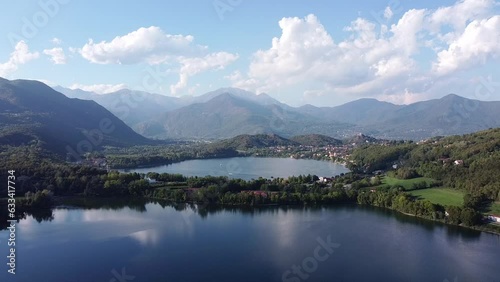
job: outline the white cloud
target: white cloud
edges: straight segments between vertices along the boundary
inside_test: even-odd
[[[243,79],[235,83],[236,87],[254,88],[255,92],[266,92],[270,89],[281,86],[281,84],[290,84],[303,80],[309,76],[311,72],[326,67],[323,63],[328,62],[340,52],[336,47],[332,38],[326,31],[314,15],[310,15],[303,19],[297,18],[284,18],[280,20],[279,25],[282,30],[282,34],[280,38],[273,38],[271,48],[267,50],[260,50],[255,53],[249,68],[248,79]]]
[[[343,29],[347,34],[346,38],[335,40],[320,22],[316,15],[309,15],[304,18],[284,18],[279,21],[281,36],[271,39],[271,47],[254,52],[248,71],[244,74],[237,72],[225,77],[232,82],[233,86],[256,92],[269,92],[295,89],[299,86],[305,87],[302,92],[306,98],[324,97],[330,95],[339,95],[376,96],[387,100],[405,103],[432,95],[443,95],[434,91],[443,91],[444,87],[436,88],[432,85],[441,85],[439,80],[446,80],[441,75],[472,67],[500,57],[500,15],[491,15],[496,3],[492,0],[461,0],[452,5],[434,10],[424,9],[412,9],[405,12],[389,27],[364,18],[359,18]],[[395,15],[390,8],[386,8],[383,15],[388,19]]]
[[[62,40],[56,37],[55,36],[52,40],[51,38],[51,42],[55,45],[60,45],[62,44]]]
[[[93,92],[99,94],[106,94],[115,92],[124,89],[128,87],[124,84],[100,84],[88,85],[78,84],[74,84],[69,87],[71,89],[80,89],[86,91]]]
[[[19,41],[16,45],[14,50],[11,54],[7,62],[0,64],[0,76],[6,76],[11,73],[17,70],[19,66],[26,63],[39,57],[39,52],[30,52],[27,44],[23,41]]]
[[[53,63],[56,64],[66,64],[66,57],[64,52],[62,48],[58,47],[55,47],[55,48],[43,50],[43,53],[49,56]]]
[[[440,30],[450,25],[453,29],[451,33],[446,34],[447,37],[453,36],[454,31],[461,33],[469,22],[475,19],[487,17],[491,15],[492,8],[495,6],[495,0],[460,0],[451,6],[441,7],[432,13],[429,20],[429,25],[433,31],[442,31]]]
[[[391,8],[389,7],[391,6],[387,6],[384,11],[384,18],[387,19],[391,19],[393,15],[393,12]]]
[[[112,40],[108,42],[104,41],[96,44],[91,38],[88,43],[78,50],[82,57],[93,63],[104,64],[133,64],[146,63],[150,65],[164,65],[169,64],[169,68],[178,68],[179,81],[176,84],[170,85],[170,92],[175,95],[179,94],[184,88],[188,87],[189,78],[197,74],[211,70],[222,69],[236,60],[239,55],[226,52],[215,52],[209,53],[207,46],[198,45],[194,43],[194,37],[190,35],[175,35],[167,34],[158,27],[152,26],[148,28],[141,28],[128,34],[116,37]],[[195,91],[196,87],[188,89],[187,93]],[[158,89],[163,89],[164,85],[157,85]]]
[[[500,56],[500,16],[495,16],[488,19],[472,22],[467,26],[465,30],[457,39],[450,43],[448,49],[439,52],[437,60],[433,66],[434,71],[441,76],[458,70],[465,69],[478,65],[483,64],[490,59],[498,59]]]
[[[187,85],[189,78],[190,77],[202,72],[213,69],[218,70],[222,69],[233,62],[238,59],[238,55],[233,54],[225,52],[218,52],[209,54],[203,57],[187,58],[180,58],[179,62],[181,66],[179,73],[179,81],[174,85],[170,85],[170,90],[173,95],[177,95],[180,90],[184,89]]]
[[[301,82],[316,81],[323,84],[329,85],[333,88],[358,86],[359,91],[365,91],[366,86],[376,84],[374,80],[383,79],[406,75],[415,65],[411,56],[416,50],[415,43],[404,45],[403,41],[407,42],[416,41],[411,36],[403,33],[416,29],[414,21],[420,17],[420,12],[416,11],[408,15],[390,29],[395,34],[391,39],[379,38],[375,24],[365,19],[359,18],[349,26],[344,29],[352,34],[349,38],[337,44],[314,15],[310,15],[303,19],[295,18],[285,18],[280,21],[282,32],[281,38],[273,38],[271,48],[267,50],[261,50],[255,53],[248,72],[248,78],[236,82],[235,86],[249,88],[258,92],[266,92],[272,89]]]
[[[162,31],[159,27],[152,26],[147,28],[141,28],[126,35],[115,37],[111,42],[102,41],[96,44],[92,39],[79,50],[82,57],[93,63],[104,64],[136,64],[141,62],[145,62],[149,64],[156,64],[164,62],[170,58],[182,55],[188,55],[205,49],[206,47],[193,45],[194,36],[174,35],[168,34]]]
[[[428,95],[421,93],[413,93],[408,90],[409,89],[404,89],[404,92],[400,94],[394,95],[382,95],[378,97],[381,101],[384,101],[396,104],[406,104],[406,105],[414,103],[422,100],[423,99],[429,99]]]
[[[224,77],[224,78],[234,82],[239,81],[242,79],[243,79],[243,77],[242,73],[238,70],[235,71],[229,75],[225,76]]]

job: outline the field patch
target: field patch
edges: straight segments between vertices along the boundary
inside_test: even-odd
[[[430,188],[426,189],[414,190],[407,192],[410,194],[421,199],[429,200],[431,202],[435,204],[461,206],[463,205],[463,199],[464,193],[460,191],[446,188]]]
[[[384,176],[381,181],[382,181],[382,184],[378,186],[391,186],[398,185],[403,187],[405,191],[413,190],[415,189],[415,185],[418,185],[425,182],[427,186],[428,187],[435,182],[435,180],[431,178],[421,177],[410,179],[400,179],[387,176]]]

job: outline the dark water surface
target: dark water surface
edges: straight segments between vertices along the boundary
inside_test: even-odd
[[[0,276],[0,281],[111,281],[115,282],[134,281],[170,281],[175,282],[208,281],[229,282],[252,281],[447,281],[500,281],[500,236],[435,223],[376,208],[351,205],[318,208],[278,207],[251,209],[216,209],[197,211],[196,207],[182,205],[172,206],[156,203],[139,203],[126,205],[110,203],[75,209],[56,208],[50,221],[29,217],[18,224],[17,237],[17,273],[14,277],[6,272],[6,230],[0,232],[0,249],[3,259]]]
[[[204,176],[208,175],[217,176],[227,176],[231,178],[239,178],[247,180],[254,179],[261,177],[267,178],[274,177],[285,177],[311,174],[313,175],[329,177],[350,171],[340,164],[326,161],[319,161],[306,159],[274,158],[238,157],[240,158],[213,159],[191,160],[172,164],[146,168],[142,168],[127,170],[121,170],[127,172],[134,172],[145,173],[149,172],[168,173],[179,173],[188,176]]]

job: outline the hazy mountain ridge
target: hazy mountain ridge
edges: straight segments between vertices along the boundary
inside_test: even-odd
[[[139,133],[149,136],[161,138],[184,138],[213,139],[228,138],[243,134],[254,134],[273,133],[286,136],[291,136],[295,132],[300,131],[306,123],[315,123],[314,118],[303,115],[297,112],[290,112],[284,113],[284,110],[276,104],[268,105],[259,104],[249,100],[238,97],[230,93],[223,93],[215,97],[204,103],[197,103],[169,112],[153,120],[140,124],[136,129]]]
[[[328,120],[360,125],[368,124],[385,119],[389,113],[394,111],[404,106],[397,105],[387,102],[378,101],[378,100],[370,98],[363,98],[361,99],[346,103],[342,105],[334,107],[317,107],[310,105],[306,105],[298,108],[299,111],[306,112],[315,116]]]
[[[168,111],[174,110],[189,104],[190,102],[176,97],[172,97],[140,91],[134,91],[126,89],[120,90],[112,93],[104,94],[99,94],[78,89],[70,89],[62,87],[54,87],[55,90],[60,92],[71,98],[75,98],[87,100],[92,100],[96,102],[124,121],[128,126],[133,127],[146,120],[152,119]]]
[[[469,99],[454,94],[450,94],[439,99],[425,101],[419,102],[402,107],[388,114],[386,118],[373,125],[373,129],[377,130],[381,133],[374,136],[381,137],[400,138],[419,139],[442,135],[457,135],[470,133],[490,128],[500,127],[500,102],[487,102]],[[365,132],[372,133],[366,129]]]
[[[334,107],[318,107],[307,105],[295,108],[282,103],[266,94],[256,95],[250,92],[235,88],[222,88],[202,95],[178,98],[155,94],[143,93],[144,101],[134,108],[126,108],[127,104],[121,100],[131,101],[130,90],[122,90],[115,93],[102,95],[96,94],[89,96],[119,117],[125,116],[124,121],[139,133],[149,137],[160,138],[195,139],[213,139],[228,138],[243,134],[273,133],[288,137],[297,135],[317,133],[337,138],[345,138],[359,133],[363,133],[381,138],[394,139],[412,139],[417,140],[439,135],[463,134],[494,127],[500,127],[500,102],[488,102],[472,100],[451,94],[442,98],[405,105],[398,105],[369,98],[364,98]],[[73,95],[89,95],[84,92],[74,92]]]

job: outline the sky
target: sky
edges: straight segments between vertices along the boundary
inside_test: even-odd
[[[36,79],[48,84],[93,91],[102,95],[125,88],[172,96],[200,95],[222,87],[237,87],[256,93],[265,93],[292,106],[308,104],[319,106],[333,106],[361,98],[373,98],[398,104],[405,104],[442,97],[451,93],[479,100],[500,100],[500,2],[492,0],[431,1],[387,0],[360,1],[306,0],[213,0],[125,1],[28,0],[24,1],[1,1],[0,6],[0,76],[9,79]]]

